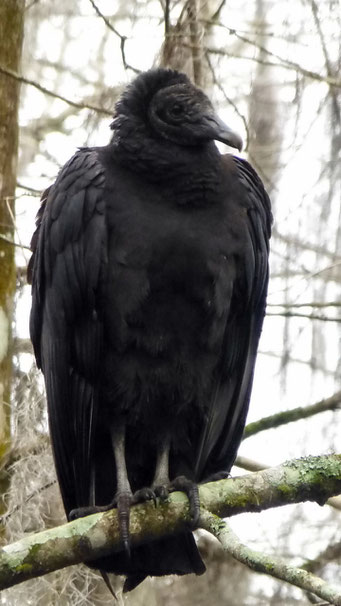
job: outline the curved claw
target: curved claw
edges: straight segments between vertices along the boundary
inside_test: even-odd
[[[190,506],[191,526],[196,527],[199,521],[200,513],[200,500],[198,488],[197,484],[191,480],[188,479],[184,476],[179,476],[172,481],[169,487],[172,491],[178,490],[183,492],[188,496]]]
[[[155,507],[156,505],[156,496],[157,496],[155,492],[152,488],[145,487],[136,491],[133,496],[132,504],[136,504],[150,500],[153,500]]]
[[[127,556],[130,557],[131,550],[130,549],[130,533],[129,529],[130,515],[130,509],[132,505],[151,500],[156,504],[156,496],[154,490],[146,487],[138,490],[133,494],[127,491],[117,493],[114,501],[118,512],[118,520],[120,536]]]
[[[122,541],[126,554],[130,557],[130,534],[129,530],[130,510],[131,505],[133,501],[133,495],[129,492],[121,492],[116,495],[115,501],[117,508],[120,537]]]
[[[154,486],[154,490],[156,497],[157,497],[162,501],[168,500],[167,499],[169,495],[169,486],[168,486],[161,484],[162,485],[158,485]]]

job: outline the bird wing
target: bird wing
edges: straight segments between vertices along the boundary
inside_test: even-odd
[[[256,172],[246,161],[232,156],[224,156],[226,170],[236,173],[236,191],[242,224],[242,241],[234,256],[235,274],[233,281],[231,298],[227,315],[221,356],[217,370],[215,385],[197,450],[196,474],[197,480],[202,480],[219,471],[231,469],[242,437],[249,402],[258,343],[265,312],[268,277],[268,264],[269,242],[272,218],[269,199]]]
[[[57,472],[66,511],[89,503],[89,495],[91,480],[90,459],[96,416],[97,380],[102,340],[102,325],[97,306],[97,295],[106,261],[106,232],[104,198],[102,194],[104,185],[104,171],[99,161],[95,150],[81,148],[62,169],[55,183],[43,194],[42,205],[37,218],[37,228],[32,239],[33,252],[28,271],[32,287],[32,307],[30,319],[30,332],[38,365],[44,372],[48,404],[50,430]]]

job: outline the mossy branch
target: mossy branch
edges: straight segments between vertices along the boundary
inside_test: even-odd
[[[322,504],[330,497],[341,493],[341,454],[317,457],[308,457],[290,461],[280,466],[245,476],[214,482],[200,486],[200,495],[202,511],[222,518],[245,512],[255,512],[292,503],[312,501]],[[97,558],[122,549],[120,542],[116,509],[108,512],[96,514],[22,539],[0,550],[0,590],[24,581],[70,565]],[[163,536],[179,532],[188,526],[189,520],[188,500],[183,493],[176,492],[171,494],[168,501],[160,503],[155,507],[152,501],[132,508],[130,520],[131,541],[133,545],[154,540]]]
[[[341,390],[328,398],[322,400],[314,404],[302,407],[298,407],[271,415],[250,423],[245,428],[243,438],[244,439],[248,438],[260,432],[271,428],[275,428],[285,424],[310,417],[323,412],[336,410],[341,408]]]
[[[341,606],[341,587],[337,587],[329,584],[310,572],[301,568],[290,565],[285,560],[273,555],[268,555],[251,549],[242,543],[226,522],[208,512],[204,512],[201,518],[201,526],[217,538],[225,551],[231,555],[236,559],[256,572],[267,574],[276,578],[287,582],[304,590],[314,594],[326,601],[326,603],[336,606]]]

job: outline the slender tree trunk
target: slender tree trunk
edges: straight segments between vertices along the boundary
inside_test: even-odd
[[[15,286],[15,256],[14,246],[7,242],[13,240],[14,230],[14,199],[16,180],[16,174],[18,139],[18,122],[19,84],[14,80],[0,74],[0,462],[10,445],[10,404],[12,373],[12,355],[11,351],[12,337],[11,327],[12,323]],[[23,36],[23,29],[25,0],[9,0],[0,3],[0,62],[2,66],[18,72],[20,67]],[[6,489],[6,477],[0,476],[0,514],[4,507],[2,496]]]

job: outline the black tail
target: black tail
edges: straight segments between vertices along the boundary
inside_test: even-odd
[[[173,574],[182,575],[192,573],[199,575],[203,574],[206,569],[198,550],[192,532],[187,532],[182,534],[162,539],[138,546],[132,549],[130,557],[124,552],[117,553],[97,560],[89,565],[100,570],[104,574],[109,572],[119,574],[126,575],[126,579],[123,590],[125,592],[131,591],[148,576],[161,576]]]

